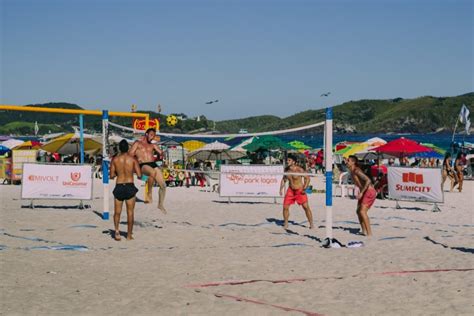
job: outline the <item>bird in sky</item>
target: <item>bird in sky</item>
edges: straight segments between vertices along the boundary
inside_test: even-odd
[[[321,94],[321,97],[325,96],[325,97],[329,96],[330,92],[325,93]]]
[[[204,104],[211,104],[219,102],[219,100],[215,100],[213,101],[209,101]]]

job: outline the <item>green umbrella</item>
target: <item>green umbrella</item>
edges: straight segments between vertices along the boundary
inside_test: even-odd
[[[284,150],[289,150],[294,149],[293,147],[288,144],[284,142],[279,138],[274,136],[268,135],[265,136],[255,137],[251,143],[247,145],[246,145],[242,147],[248,151],[253,152],[255,152],[261,150],[273,150],[277,149]]]
[[[304,149],[302,150],[307,149],[311,149],[311,147],[306,145],[305,143],[300,141],[294,140],[294,141],[287,143],[290,145],[295,148],[299,150]]]
[[[447,151],[431,143],[422,143],[420,144],[426,147],[430,148],[434,151],[442,155],[445,155],[446,152]]]

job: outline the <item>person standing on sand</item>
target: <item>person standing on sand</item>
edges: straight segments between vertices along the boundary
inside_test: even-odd
[[[463,161],[464,155],[463,153],[459,153],[456,158],[454,166],[457,177],[458,184],[458,188],[459,192],[462,192],[463,187],[464,173],[463,175],[464,163]]]
[[[118,241],[121,240],[119,226],[121,213],[124,200],[127,208],[127,224],[128,228],[127,233],[127,240],[132,240],[133,238],[132,232],[134,221],[134,209],[136,200],[135,196],[138,191],[134,184],[134,178],[133,173],[135,172],[140,179],[141,175],[141,171],[137,160],[128,154],[129,147],[126,140],[122,140],[119,144],[120,155],[114,157],[111,163],[111,179],[117,177],[115,189],[112,191],[115,198],[114,203],[114,218],[115,234],[114,238]]]
[[[283,195],[286,181],[289,180],[289,186],[286,192],[283,204],[284,230],[288,228],[289,212],[290,205],[294,204],[296,202],[303,207],[304,210],[309,223],[310,229],[314,228],[312,212],[309,206],[308,201],[307,195],[305,191],[309,185],[310,181],[309,176],[297,175],[286,175],[281,179],[280,191],[280,195],[284,196]],[[306,171],[296,164],[297,159],[293,154],[289,154],[287,158],[287,162],[288,166],[285,172],[298,173],[303,173]],[[305,180],[303,184],[302,178]]]
[[[454,186],[458,183],[457,178],[457,176],[455,172],[451,166],[451,155],[448,151],[445,155],[443,162],[442,173],[442,190],[444,190],[444,184],[447,178],[449,177],[451,181],[450,193],[451,192],[452,192],[454,188]]]
[[[347,165],[350,173],[355,184],[359,189],[357,210],[356,210],[362,230],[362,234],[366,236],[371,236],[372,234],[369,217],[368,216],[368,211],[373,204],[377,196],[377,192],[373,186],[371,181],[360,168],[358,163],[358,159],[355,155],[350,155],[347,161]]]
[[[129,154],[136,157],[139,163],[142,173],[148,176],[152,185],[149,185],[149,189],[148,194],[145,198],[145,203],[152,203],[152,192],[153,182],[157,182],[159,186],[159,196],[158,207],[162,212],[166,214],[166,210],[164,206],[164,203],[166,191],[166,184],[163,177],[163,174],[154,160],[154,150],[160,155],[163,156],[163,152],[157,145],[152,143],[152,142],[156,135],[156,130],[153,128],[149,128],[141,139],[135,142],[129,152]]]

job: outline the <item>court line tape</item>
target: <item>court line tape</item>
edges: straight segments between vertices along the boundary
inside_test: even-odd
[[[286,283],[304,282],[309,280],[328,279],[343,279],[343,277],[321,277],[317,278],[299,278],[287,279],[271,280],[263,279],[241,280],[230,280],[214,282],[198,284],[190,284],[183,286],[186,288],[201,288],[214,287],[228,285],[241,285],[254,283],[261,282],[266,282],[275,284]],[[437,269],[415,270],[388,271],[386,272],[371,273],[368,275],[399,275],[419,273],[428,273],[451,272],[462,272],[473,271],[474,268],[468,268],[464,269]],[[350,277],[355,277],[361,274],[353,275]]]
[[[323,316],[323,314],[321,314],[304,310],[296,308],[287,307],[280,305],[272,304],[267,302],[236,296],[218,293],[214,293],[215,296],[219,298],[225,298],[232,299],[239,302],[243,302],[252,303],[260,305],[269,306],[283,310],[289,312],[299,312],[305,314],[303,315],[312,316]]]

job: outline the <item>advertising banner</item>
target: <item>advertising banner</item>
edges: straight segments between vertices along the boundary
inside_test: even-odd
[[[282,165],[268,166],[256,166],[234,165],[221,165],[220,186],[220,197],[280,197],[280,185],[284,170]]]
[[[440,168],[414,168],[392,167],[388,167],[388,184],[389,198],[396,200],[404,200],[443,203],[444,198],[441,186],[442,177]]]
[[[92,199],[92,169],[90,165],[42,164],[37,164],[25,163],[23,166],[22,191],[21,195],[22,199],[60,199],[83,200],[88,200]]]
[[[13,150],[12,153],[12,180],[17,181],[21,180],[22,178],[23,163],[32,163],[36,162],[37,154],[38,150]]]

